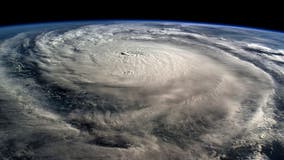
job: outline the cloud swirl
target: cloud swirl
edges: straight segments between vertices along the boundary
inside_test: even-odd
[[[269,155],[268,151],[275,142],[283,147],[283,133],[279,121],[281,94],[284,71],[282,66],[284,62],[283,48],[274,49],[263,44],[267,37],[250,40],[250,31],[236,28],[231,30],[225,27],[216,26],[212,28],[204,26],[186,24],[142,23],[113,23],[103,24],[85,25],[71,29],[58,29],[36,32],[24,32],[3,40],[0,46],[0,71],[1,75],[0,96],[0,156],[8,159],[25,158],[30,159],[146,159],[241,159],[245,158],[256,159],[260,158],[267,159],[276,155]],[[233,35],[242,35],[242,40],[237,39]]]

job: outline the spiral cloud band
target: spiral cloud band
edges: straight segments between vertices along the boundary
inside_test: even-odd
[[[0,45],[0,156],[9,159],[25,158],[30,159],[133,159],[150,160],[181,159],[271,159],[280,155],[271,150],[283,149],[283,132],[281,118],[281,109],[284,68],[284,51],[282,47],[274,48],[263,44],[268,38],[264,36],[256,37],[249,36],[255,32],[262,35],[262,31],[216,26],[207,27],[201,25],[161,23],[123,23],[118,23],[83,25],[68,29],[64,28],[30,32],[22,32],[1,40]],[[239,34],[244,37],[234,37],[234,34]]]

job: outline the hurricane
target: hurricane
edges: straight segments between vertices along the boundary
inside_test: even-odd
[[[283,113],[284,105],[284,34],[282,33],[228,26],[170,22],[119,21],[105,23],[67,24],[56,26],[28,28],[0,38],[0,158],[6,160],[26,159],[31,160],[65,160],[78,159],[87,160],[91,159],[106,160],[169,160],[216,159],[226,160],[233,159],[283,159],[284,143]]]

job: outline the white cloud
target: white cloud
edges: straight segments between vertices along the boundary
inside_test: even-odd
[[[274,92],[274,84],[270,75],[248,62],[243,61],[215,47],[219,44],[238,52],[245,43],[222,38],[206,36],[205,34],[190,33],[174,28],[160,28],[136,24],[132,25],[116,24],[112,25],[94,25],[81,27],[59,34],[55,31],[41,34],[36,37],[34,51],[22,59],[25,63],[36,64],[40,77],[32,77],[19,81],[19,77],[12,78],[7,75],[13,68],[9,68],[2,64],[0,70],[2,77],[0,81],[6,82],[5,87],[5,92],[11,92],[18,100],[30,104],[36,104],[34,110],[40,121],[44,117],[51,120],[44,127],[33,126],[34,131],[40,128],[51,130],[58,127],[66,128],[64,131],[51,131],[47,134],[60,135],[58,145],[62,146],[62,150],[66,151],[70,149],[62,135],[69,131],[71,136],[75,141],[73,146],[75,149],[84,148],[84,153],[90,157],[111,155],[131,158],[135,156],[142,159],[150,159],[165,158],[169,156],[183,158],[193,156],[204,159],[218,158],[211,155],[208,146],[215,151],[229,144],[244,145],[243,141],[250,143],[263,143],[266,139],[263,134],[273,134],[269,132],[275,123],[273,115],[274,110],[273,106],[268,105],[271,101],[271,96]],[[22,56],[16,49],[24,42],[29,47],[29,35],[22,34],[6,40],[1,45],[2,57],[9,54],[17,65]],[[53,93],[45,93],[44,85],[55,85],[71,92]],[[57,98],[67,102],[65,114],[55,109],[59,104],[52,102]],[[256,44],[245,44],[251,47],[267,51],[272,49]],[[56,149],[42,148],[47,153],[58,154]],[[117,147],[118,143],[130,143],[128,147]],[[47,84],[38,84],[36,78],[41,78]],[[98,142],[93,141],[100,136],[106,138]],[[188,39],[182,36],[192,36],[200,40]],[[27,121],[22,120],[22,125],[26,125]],[[80,99],[81,93],[86,97]],[[44,98],[44,94],[52,98]],[[123,139],[118,141],[117,135]],[[69,153],[72,158],[77,156]],[[113,143],[114,147],[107,147]],[[239,54],[248,54],[243,51]]]

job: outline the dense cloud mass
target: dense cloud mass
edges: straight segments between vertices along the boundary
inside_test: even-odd
[[[78,25],[68,28],[69,24],[64,27],[23,31],[0,40],[0,157],[6,160],[23,159],[64,160],[79,159],[88,160],[92,159],[113,160],[154,160],[229,159],[282,159],[284,150],[283,110],[284,58],[284,35],[279,33],[220,26],[212,26],[178,23],[119,22],[115,23]]]

